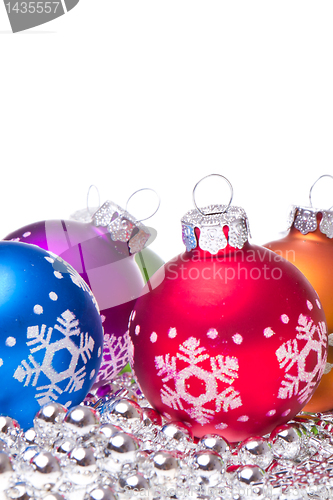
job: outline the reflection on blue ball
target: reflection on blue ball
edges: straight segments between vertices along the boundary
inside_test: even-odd
[[[49,401],[54,400],[68,407],[79,404],[84,398],[95,381],[102,360],[103,338],[103,330],[97,304],[88,286],[76,271],[64,261],[56,256],[36,246],[23,243],[0,241],[0,375],[1,379],[0,398],[0,414],[9,416],[17,420],[23,429],[30,427],[38,410]]]

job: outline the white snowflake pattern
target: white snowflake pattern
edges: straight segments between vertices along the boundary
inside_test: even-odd
[[[97,384],[102,381],[106,383],[111,381],[121,370],[128,362],[128,350],[129,336],[127,331],[126,334],[118,337],[113,334],[104,334],[103,357],[100,369],[96,381]]]
[[[28,327],[27,332],[27,346],[30,347],[30,354],[28,360],[22,360],[14,374],[14,378],[20,382],[24,382],[24,386],[32,385],[36,386],[39,380],[40,375],[43,374],[50,380],[49,384],[36,387],[37,392],[35,396],[40,406],[57,399],[64,392],[75,392],[81,389],[86,377],[86,365],[92,354],[95,343],[93,339],[88,333],[84,333],[80,331],[79,322],[71,311],[67,310],[57,318],[57,323],[52,327],[47,327],[45,324]],[[68,351],[71,357],[68,365],[63,371],[57,372],[53,365],[53,359],[56,353],[65,349]],[[33,354],[44,349],[45,349],[44,357],[40,365],[35,359]],[[53,330],[59,331],[64,337],[51,343]],[[58,384],[68,379],[67,386],[62,390]],[[79,347],[71,338],[75,336],[79,336]],[[78,369],[78,364],[80,357],[83,362],[83,366]]]
[[[287,399],[297,395],[299,403],[306,403],[311,396],[314,388],[320,379],[325,369],[327,340],[327,331],[325,322],[320,322],[316,325],[304,315],[299,314],[296,338],[288,341],[283,344],[276,350],[276,354],[280,368],[285,370],[285,376],[281,383],[278,394],[278,398],[283,399]],[[313,350],[316,354],[317,358],[316,364],[310,371],[307,365],[308,357]],[[301,349],[298,341],[305,340],[305,344]],[[295,374],[287,373],[294,367]]]
[[[231,385],[238,376],[238,361],[235,357],[219,355],[211,358],[204,347],[200,347],[200,340],[190,336],[180,347],[177,355],[172,357],[168,354],[155,357],[155,366],[158,371],[157,375],[162,377],[163,387],[161,391],[161,398],[164,404],[174,409],[184,410],[188,415],[202,425],[212,420],[215,412],[226,411],[240,407],[242,403],[240,395]],[[205,392],[196,397],[188,391],[188,380],[192,376],[205,383]],[[210,371],[198,366],[208,358],[210,363]],[[229,385],[223,390],[218,390],[218,380]],[[204,406],[207,404],[215,401],[215,411]],[[185,362],[188,366],[178,369],[179,361]],[[174,382],[174,389],[168,385],[169,380]],[[188,404],[184,408],[184,403]]]

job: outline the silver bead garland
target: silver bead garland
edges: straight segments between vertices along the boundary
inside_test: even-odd
[[[288,500],[333,499],[333,412],[318,414],[302,413],[289,423],[279,426],[269,435],[251,437],[240,443],[230,445],[223,437],[215,434],[207,435],[199,440],[193,439],[190,428],[180,422],[168,422],[149,405],[129,373],[121,374],[107,389],[103,388],[103,397],[99,398],[100,390],[95,394],[90,394],[82,404],[69,410],[55,402],[48,403],[36,415],[33,428],[23,431],[11,417],[0,416],[0,500],[132,500],[136,499],[159,500],[191,499],[228,500]]]

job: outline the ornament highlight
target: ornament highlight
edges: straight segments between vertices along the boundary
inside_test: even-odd
[[[33,418],[39,408],[54,400],[67,407],[81,403],[95,381],[101,363],[103,342],[103,329],[96,301],[90,289],[80,276],[69,264],[46,251],[34,246],[22,243],[1,241],[0,246],[0,316],[1,348],[0,371],[4,381],[0,396],[0,413],[8,415],[19,422],[22,428],[27,428],[32,425]]]
[[[188,212],[182,219],[183,240],[187,251],[169,262],[152,276],[150,294],[145,291],[138,299],[130,318],[131,353],[130,362],[144,395],[153,407],[169,419],[183,421],[199,439],[206,434],[219,434],[232,442],[243,440],[248,437],[265,434],[295,416],[308,401],[318,385],[326,364],[327,348],[327,329],[324,314],[316,292],[302,274],[288,262],[265,248],[250,244],[248,240],[248,221],[244,210],[236,206],[215,205]],[[155,287],[154,278],[161,284]]]
[[[310,190],[309,207],[293,206],[290,214],[288,234],[281,239],[267,243],[265,246],[288,260],[298,268],[306,277],[317,292],[326,317],[329,342],[327,363],[320,384],[304,409],[311,412],[317,412],[326,411],[333,408],[333,321],[333,211],[324,209],[317,209],[312,207],[311,192],[317,180]],[[310,300],[308,308],[315,307]],[[321,176],[318,180],[322,178],[328,176]]]

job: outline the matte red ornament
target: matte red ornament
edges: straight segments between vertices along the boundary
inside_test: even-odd
[[[137,301],[130,319],[131,354],[130,361],[141,389],[151,405],[169,419],[182,421],[188,424],[197,438],[209,433],[220,434],[233,443],[254,435],[264,435],[295,416],[307,402],[318,385],[325,366],[327,354],[327,330],[324,313],[316,293],[302,273],[286,260],[266,249],[248,242],[248,221],[243,209],[232,206],[216,205],[188,212],[182,220],[183,235],[186,251],[163,266],[150,280],[150,293],[143,294]]]
[[[148,228],[134,218],[127,212],[112,202],[105,202],[88,222],[83,222],[76,220],[54,220],[42,221],[27,225],[7,235],[4,239],[18,241],[36,245],[57,255],[70,264],[81,276],[91,288],[99,306],[103,324],[104,334],[103,360],[95,384],[96,386],[105,384],[112,380],[128,362],[128,320],[136,299],[140,295],[144,282],[142,274],[134,259],[136,253],[142,250],[150,235]]]

